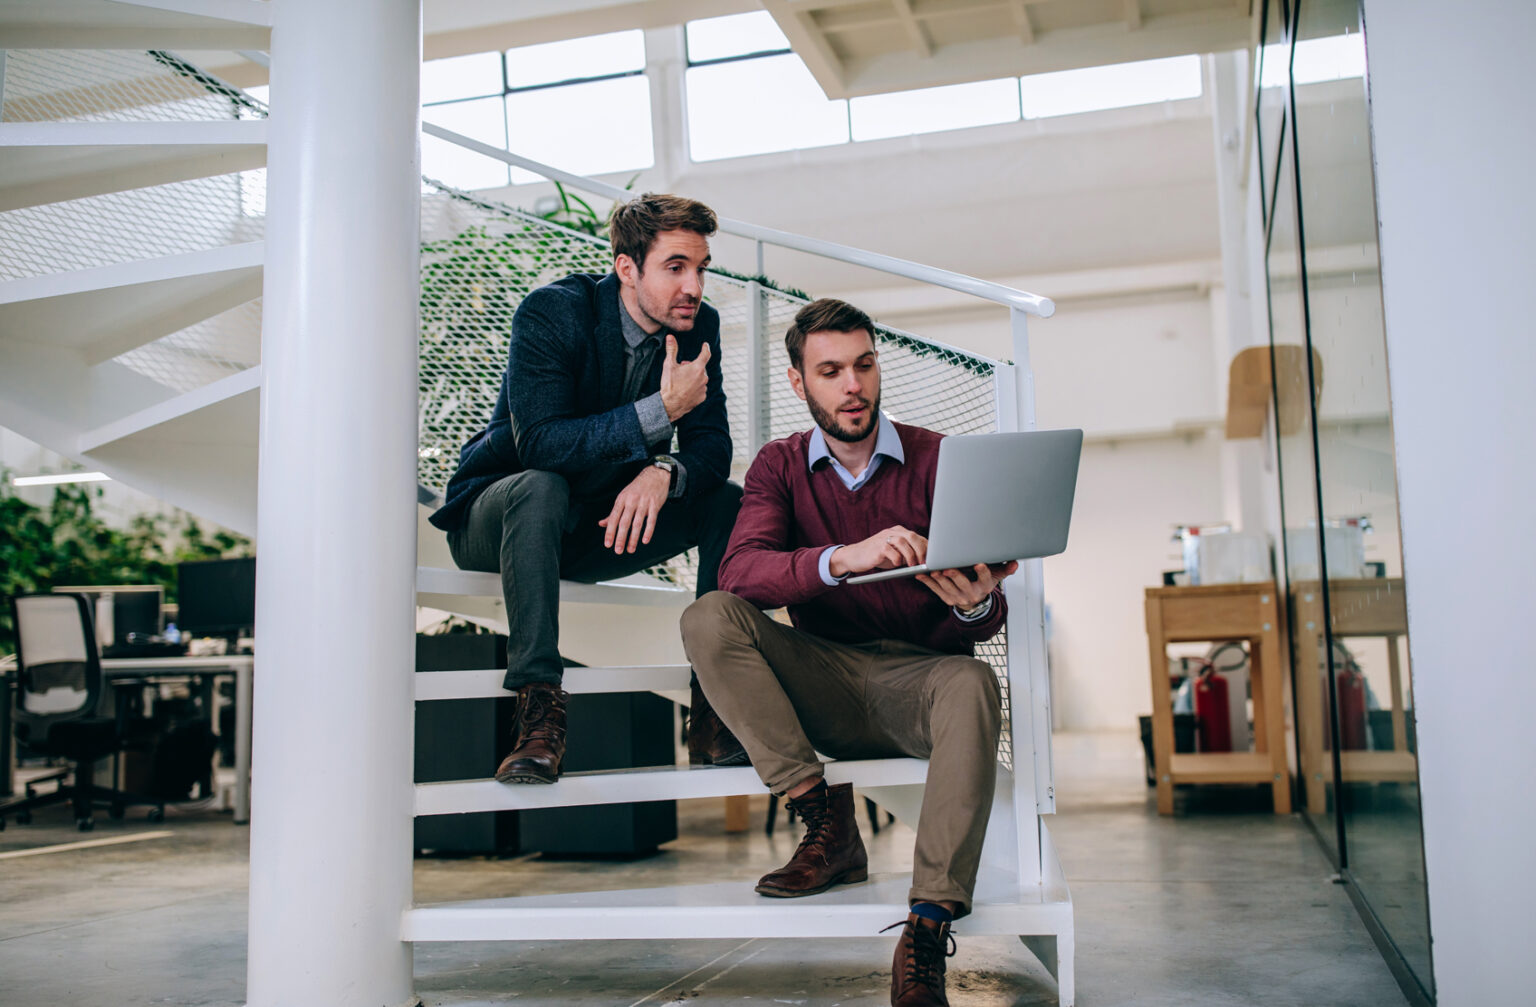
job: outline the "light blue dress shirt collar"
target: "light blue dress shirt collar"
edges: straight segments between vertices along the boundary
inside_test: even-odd
[[[831,454],[825,435],[819,426],[813,430],[808,446],[808,466],[814,472],[822,461],[829,461],[839,478],[849,490],[856,491],[866,484],[887,457],[898,464],[904,464],[904,451],[894,423],[881,411],[875,447],[870,461],[861,474],[856,478]]]

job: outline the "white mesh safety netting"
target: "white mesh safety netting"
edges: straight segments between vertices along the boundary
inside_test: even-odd
[[[422,487],[441,494],[453,472],[461,444],[484,427],[496,399],[506,364],[512,314],[528,291],[573,272],[607,272],[613,260],[606,239],[424,179],[422,195],[418,479]],[[212,249],[262,238],[265,220],[265,169],[257,169],[0,212],[0,281]],[[37,50],[8,53],[0,121],[128,121],[241,119],[265,117],[267,107],[167,52]],[[705,296],[721,315],[722,367],[734,445],[733,476],[739,480],[752,459],[753,410],[765,441],[808,428],[809,416],[784,376],[789,364],[782,337],[805,297],[716,270],[707,281]],[[895,419],[953,435],[996,430],[995,361],[880,325],[883,409]],[[261,303],[258,298],[128,351],[114,360],[177,392],[187,392],[258,362]],[[649,573],[690,590],[696,582],[696,556],[691,552]],[[999,674],[1007,703],[1007,640],[1003,633],[977,649]],[[1005,731],[999,759],[1011,767],[1011,746]],[[753,311],[759,315],[759,342],[751,341]],[[748,387],[755,369],[760,388]]]
[[[505,371],[513,314],[524,296],[537,287],[573,272],[603,273],[611,269],[612,253],[606,241],[522,211],[433,183],[422,204],[422,273],[418,482],[441,494],[456,466],[459,447],[486,425]],[[705,297],[721,316],[721,364],[734,447],[733,472],[738,481],[752,458],[750,410],[757,409],[766,440],[807,429],[810,415],[785,378],[789,363],[782,337],[806,298],[716,271],[706,279]],[[991,432],[996,429],[995,361],[928,341],[906,332],[878,326],[884,411],[895,419],[952,434]],[[690,589],[696,584],[696,554],[691,552],[649,572],[658,579]],[[977,649],[999,674],[1007,698],[1007,643],[1003,633]],[[760,311],[760,389],[750,389],[752,311]],[[1011,745],[1004,736],[1000,758],[1011,767]]]

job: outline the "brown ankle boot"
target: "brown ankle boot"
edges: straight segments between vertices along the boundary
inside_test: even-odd
[[[748,755],[743,747],[715,712],[695,679],[691,685],[691,698],[688,717],[687,745],[690,765],[740,766],[749,764]]]
[[[789,801],[788,805],[806,824],[806,835],[787,865],[761,878],[755,890],[760,894],[773,897],[797,897],[817,894],[837,884],[860,882],[867,879],[867,855],[859,833],[855,816],[851,784],[845,783],[828,788],[816,790]]]
[[[566,745],[566,705],[569,695],[557,685],[548,683],[532,683],[517,690],[517,713],[513,751],[503,760],[496,772],[495,779],[502,783],[533,783],[552,784],[558,779]]]
[[[903,930],[895,950],[893,960],[890,1004],[894,1007],[949,1007],[945,986],[946,959],[955,954],[955,943],[948,923],[938,923],[910,913],[908,919],[885,929],[901,926]]]

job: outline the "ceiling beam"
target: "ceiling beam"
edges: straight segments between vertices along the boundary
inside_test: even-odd
[[[933,43],[926,30],[914,15],[910,0],[893,0],[897,16],[904,29],[912,40],[914,48],[921,57],[928,58],[933,55]]]
[[[1026,0],[1013,0],[1010,7],[1022,45],[1032,45],[1036,39]]]

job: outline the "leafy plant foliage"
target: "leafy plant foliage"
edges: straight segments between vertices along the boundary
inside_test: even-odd
[[[75,485],[59,485],[48,508],[38,507],[10,493],[8,479],[0,478],[0,597],[47,591],[60,584],[162,584],[168,601],[176,601],[176,565],[182,562],[253,554],[251,541],[223,529],[208,534],[192,516],[179,512],[174,516],[143,514],[135,516],[124,530],[107,525],[93,510],[92,501],[102,495],[100,488]],[[9,605],[0,606],[0,655],[15,652],[15,631]]]

